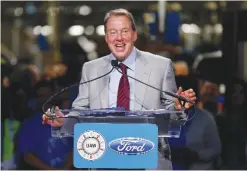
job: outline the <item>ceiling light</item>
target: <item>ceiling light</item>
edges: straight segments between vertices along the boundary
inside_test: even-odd
[[[44,36],[47,36],[51,34],[52,33],[52,29],[51,26],[47,25],[45,26],[43,26],[41,30],[41,34]]]
[[[85,34],[88,35],[92,35],[93,34],[95,29],[94,28],[94,27],[90,25],[91,26],[87,26],[85,29]]]
[[[78,36],[82,35],[84,31],[84,27],[80,25],[73,25],[75,26],[71,26],[68,31],[71,36]]]
[[[14,10],[14,15],[17,16],[21,16],[23,13],[23,8],[21,7],[19,7]]]
[[[33,33],[34,35],[38,35],[42,33],[41,32],[42,26],[38,25],[39,26],[35,26],[33,29]]]
[[[105,35],[104,26],[105,25],[99,25],[98,27],[97,25],[96,32],[97,34],[101,36],[104,36]]]
[[[85,16],[90,14],[92,10],[91,7],[87,6],[88,5],[84,5],[80,7],[79,10],[79,14]]]

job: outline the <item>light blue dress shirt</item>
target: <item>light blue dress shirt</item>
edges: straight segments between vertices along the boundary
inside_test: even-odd
[[[117,98],[119,82],[121,78],[122,74],[115,69],[111,72],[110,76],[109,89],[109,106],[110,108],[118,106],[117,105]],[[127,75],[128,75],[135,78],[135,72],[136,54],[136,50],[134,47],[133,50],[128,58],[123,62],[122,63],[126,65],[128,67],[127,71]],[[134,110],[135,100],[135,80],[128,78],[130,86],[130,110]],[[112,59],[114,60],[117,58],[112,55]]]

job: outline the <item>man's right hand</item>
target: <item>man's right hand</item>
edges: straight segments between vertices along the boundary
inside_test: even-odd
[[[63,126],[64,122],[64,118],[57,118],[53,120],[52,119],[52,118],[46,115],[50,115],[50,111],[48,108],[48,112],[47,110],[46,114],[43,114],[42,119],[42,121],[43,119],[42,124],[48,124],[52,126],[53,127],[59,127]],[[56,107],[55,110],[55,115],[59,117],[64,117],[64,114],[61,112],[60,111],[58,107]]]

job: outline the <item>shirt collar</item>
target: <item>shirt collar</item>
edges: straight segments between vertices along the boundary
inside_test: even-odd
[[[134,47],[131,53],[126,59],[126,61],[125,59],[122,63],[124,64],[130,69],[134,71],[135,69],[134,65],[135,67],[136,54],[136,48]],[[111,55],[113,60],[116,60],[116,58],[112,53]]]

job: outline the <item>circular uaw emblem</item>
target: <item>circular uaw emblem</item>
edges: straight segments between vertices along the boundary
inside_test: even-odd
[[[78,139],[77,144],[77,150],[81,157],[82,157],[87,160],[96,160],[100,158],[104,153],[106,148],[106,143],[104,137],[99,133],[93,130],[87,130],[89,131],[85,131],[83,134],[82,133]]]

